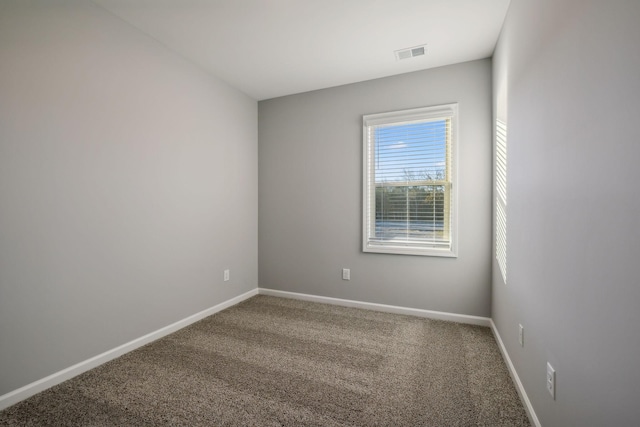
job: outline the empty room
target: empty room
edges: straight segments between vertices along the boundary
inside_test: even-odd
[[[0,0],[0,426],[582,426],[640,426],[640,126],[640,2],[631,0]]]

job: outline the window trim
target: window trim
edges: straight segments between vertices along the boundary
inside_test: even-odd
[[[382,113],[363,115],[363,203],[362,207],[363,253],[377,253],[443,257],[457,257],[458,243],[458,147],[458,124],[459,116],[457,103],[449,103],[440,105],[404,110]],[[449,209],[450,243],[448,247],[442,248],[404,244],[373,244],[370,240],[371,227],[375,227],[375,185],[370,185],[374,175],[374,168],[369,168],[371,158],[374,154],[368,136],[369,127],[380,125],[409,123],[422,120],[438,119],[445,117],[450,118],[450,143],[448,155],[449,159],[449,179],[447,183],[450,187],[450,196],[447,201]],[[435,182],[430,182],[431,186]]]

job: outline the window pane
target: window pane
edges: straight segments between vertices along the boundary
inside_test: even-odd
[[[430,186],[377,186],[375,198],[375,240],[389,240],[408,239],[425,241],[442,240],[448,240],[448,232],[445,219],[446,215],[446,187],[442,185],[434,185]]]
[[[418,123],[388,126],[380,126],[375,129],[375,183],[379,183],[400,181],[404,182],[434,180],[444,180],[446,176],[446,166],[448,119]]]

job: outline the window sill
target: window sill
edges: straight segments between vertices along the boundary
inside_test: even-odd
[[[450,248],[432,248],[410,247],[402,246],[380,245],[367,245],[363,248],[363,252],[368,253],[394,254],[401,255],[424,256],[457,258],[457,252],[456,252]]]

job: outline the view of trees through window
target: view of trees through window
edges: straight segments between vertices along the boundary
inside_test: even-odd
[[[399,187],[382,187],[376,187],[376,237],[380,239],[392,239],[400,237],[419,239],[443,239],[445,230],[445,223],[444,219],[445,213],[444,205],[445,193],[444,186],[421,186]]]

